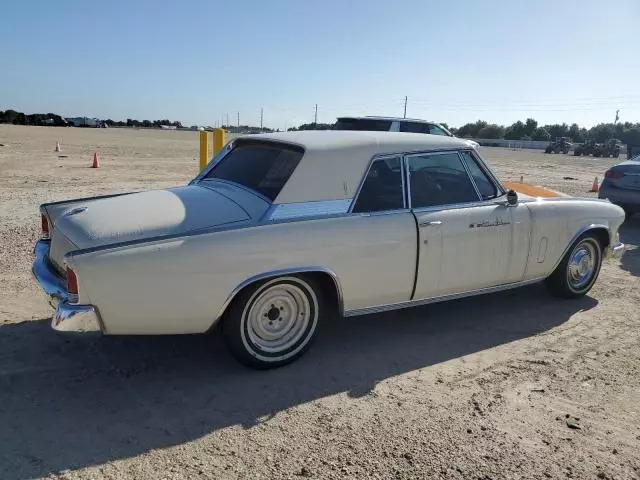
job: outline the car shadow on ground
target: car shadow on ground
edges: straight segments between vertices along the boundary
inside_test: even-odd
[[[552,298],[540,284],[518,290],[377,315],[329,321],[324,324],[313,347],[299,361],[272,371],[252,371],[240,366],[226,353],[220,334],[165,337],[111,337],[63,336],[51,331],[47,319],[0,326],[0,478],[7,479],[45,476],[66,469],[75,469],[135,456],[149,450],[182,444],[234,424],[248,428],[288,408],[334,394],[367,395],[378,383],[394,376],[535,335],[562,324],[578,311],[592,308],[598,303],[590,297],[569,301]]]
[[[619,231],[621,241],[626,245],[627,249],[621,259],[621,268],[631,273],[636,276],[640,276],[640,214],[636,214],[636,215],[626,220]]]

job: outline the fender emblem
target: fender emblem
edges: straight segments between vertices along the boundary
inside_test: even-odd
[[[489,221],[489,220],[479,223],[471,223],[468,228],[479,228],[494,227],[506,225],[508,225],[512,222],[508,222],[501,219],[495,219],[497,220]]]

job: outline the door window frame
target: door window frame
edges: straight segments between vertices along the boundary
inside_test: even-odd
[[[361,215],[382,215],[409,211],[410,207],[409,206],[407,193],[408,185],[406,182],[406,174],[404,157],[404,153],[399,153],[395,154],[387,154],[375,155],[370,161],[365,173],[362,178],[354,196],[348,210],[348,214]],[[391,158],[395,158],[399,159],[400,165],[403,204],[402,208],[363,212],[354,212],[353,210],[358,200],[359,196],[371,169],[376,162],[380,160],[390,159]]]
[[[506,192],[494,173],[473,148],[452,148],[450,149],[439,149],[374,155],[371,159],[348,208],[347,214],[363,216],[382,215],[412,211],[418,213],[492,205],[501,203]],[[411,203],[410,180],[409,158],[415,156],[441,154],[450,154],[455,152],[460,159],[479,199],[469,202],[422,207],[413,207]],[[403,208],[389,210],[365,212],[352,212],[355,206],[365,181],[374,163],[378,160],[399,157],[401,161],[403,202]],[[462,152],[468,153],[499,193],[494,199],[483,200],[475,181],[472,176]]]
[[[465,208],[495,204],[500,201],[500,198],[506,194],[504,190],[490,170],[486,169],[484,162],[478,160],[471,149],[462,148],[464,149],[457,149],[428,151],[406,154],[403,156],[403,160],[406,179],[407,191],[407,204],[409,209],[417,213],[446,210]],[[411,185],[410,181],[411,175],[409,165],[409,158],[426,155],[452,154],[453,153],[457,154],[472,185],[477,196],[477,200],[466,202],[447,204],[419,207],[413,207],[411,200]],[[469,169],[465,159],[461,152],[468,152],[481,170],[487,177],[497,190],[498,194],[495,198],[484,200]]]

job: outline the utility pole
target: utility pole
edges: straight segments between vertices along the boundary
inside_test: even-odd
[[[239,130],[240,125],[239,114],[239,110],[237,113],[237,126]]]
[[[404,113],[403,118],[406,118],[407,101],[407,96],[405,96],[404,103]]]
[[[229,115],[227,112],[226,117],[226,126],[228,127],[230,126],[229,121]]]
[[[260,121],[260,128],[262,131],[263,127],[263,108],[261,108]]]
[[[318,106],[319,105],[315,104],[315,108],[314,121],[314,126],[318,127],[317,126],[317,118]]]

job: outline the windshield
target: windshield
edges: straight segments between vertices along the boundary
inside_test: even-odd
[[[392,121],[388,120],[370,119],[346,118],[339,118],[334,126],[334,130],[347,130],[370,131],[389,131],[391,127]]]
[[[214,179],[227,180],[241,185],[258,192],[273,202],[297,166],[303,155],[303,150],[294,146],[272,142],[245,141],[236,143],[230,151],[208,172],[200,180]]]

